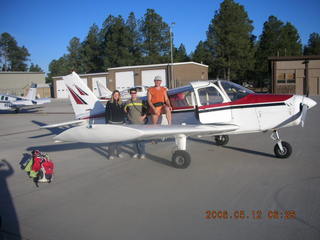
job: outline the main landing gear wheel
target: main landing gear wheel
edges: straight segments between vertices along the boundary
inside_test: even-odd
[[[226,135],[222,135],[218,136],[215,136],[215,139],[216,145],[221,146],[222,146],[226,145],[229,141],[229,137]]]
[[[277,158],[287,158],[291,155],[292,151],[292,147],[291,146],[288,142],[283,141],[281,142],[283,150],[282,152],[278,144],[276,144],[274,148],[274,152]]]
[[[185,169],[186,168],[190,165],[191,159],[190,154],[187,152],[183,150],[178,150],[174,152],[172,156],[172,163],[175,168]]]

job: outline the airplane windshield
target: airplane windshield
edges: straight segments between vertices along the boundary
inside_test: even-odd
[[[220,81],[220,83],[222,87],[225,91],[229,97],[231,101],[234,101],[242,98],[250,94],[254,93],[254,92],[250,90],[235,83],[227,81]]]

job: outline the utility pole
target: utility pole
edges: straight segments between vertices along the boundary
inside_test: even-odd
[[[175,22],[172,22],[170,25],[170,41],[171,57],[171,75],[170,77],[171,87],[174,88],[176,87],[176,84],[174,80],[173,71],[173,39],[172,28],[175,24]]]

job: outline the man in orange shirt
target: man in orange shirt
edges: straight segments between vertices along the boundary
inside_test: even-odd
[[[162,79],[161,76],[156,76],[154,80],[155,84],[155,86],[148,89],[147,99],[150,107],[150,110],[153,124],[157,124],[158,122],[159,116],[162,114],[166,114],[166,116],[169,126],[171,123],[171,118],[172,120],[171,113],[172,109],[167,93],[167,88],[161,86]]]

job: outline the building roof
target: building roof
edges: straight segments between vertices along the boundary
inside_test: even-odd
[[[43,72],[31,72],[17,71],[0,71],[0,74],[46,74]]]
[[[143,68],[158,67],[162,67],[170,65],[176,66],[179,65],[193,64],[205,67],[208,67],[208,65],[206,65],[194,62],[190,61],[192,62],[186,62],[172,63],[174,64],[169,63],[157,64],[143,65],[129,66],[125,66],[112,68],[108,68],[108,70],[117,70],[126,69]]]
[[[77,74],[81,77],[92,76],[103,75],[107,75],[110,73],[106,72],[102,72],[98,73],[94,73],[82,74]],[[51,78],[55,79],[58,79],[64,77],[62,76],[56,76]]]
[[[276,56],[268,57],[268,60],[273,61],[289,61],[306,60],[320,60],[320,55],[309,55],[307,56]]]

